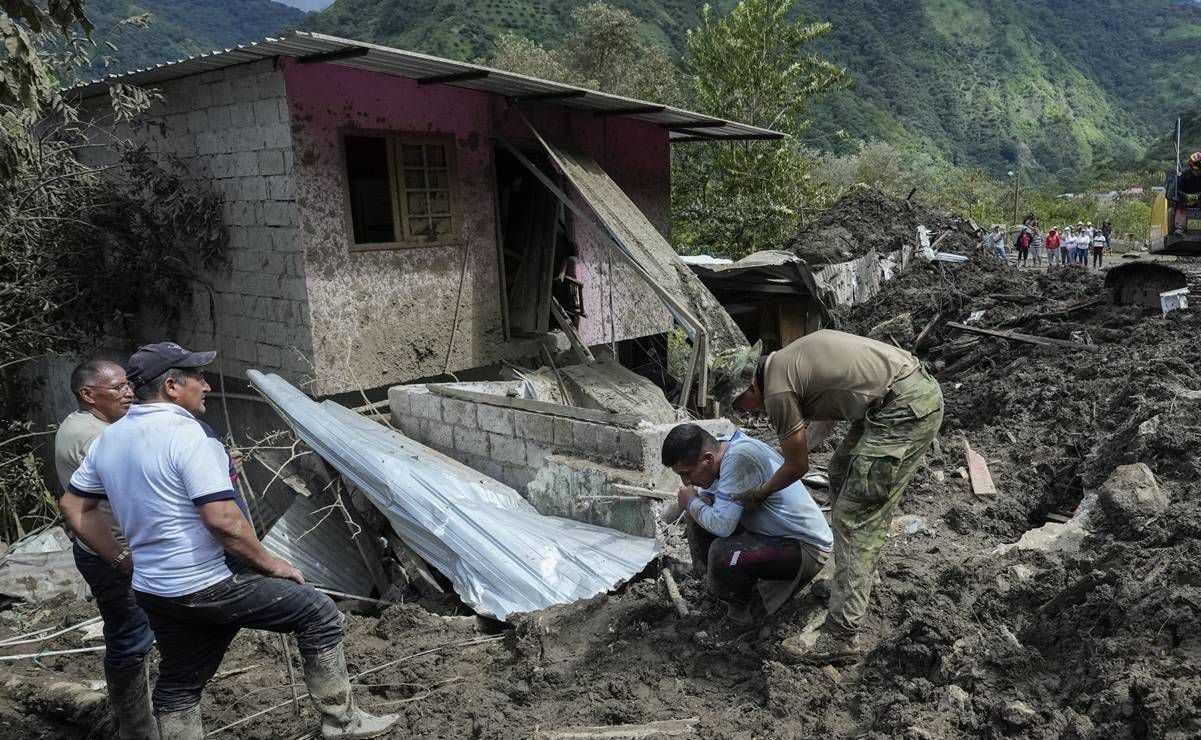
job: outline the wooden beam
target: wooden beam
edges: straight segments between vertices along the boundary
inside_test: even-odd
[[[676,501],[677,497],[675,493],[673,493],[640,487],[614,483],[610,485],[611,489],[619,494],[629,496],[653,499],[661,501]]]
[[[536,93],[512,97],[517,103],[546,101],[583,97],[589,94],[584,90],[563,90],[561,91],[552,91],[540,93]]]
[[[486,78],[491,74],[488,70],[467,70],[463,71],[430,76],[416,79],[418,85],[441,84],[446,84]]]
[[[596,361],[595,357],[588,347],[584,344],[571,321],[569,316],[556,299],[552,297],[550,301],[550,311],[557,324],[567,337],[574,351],[583,363],[591,365]]]
[[[314,54],[298,59],[299,64],[306,64],[332,62],[355,57],[364,56],[369,53],[369,48],[354,46],[331,51]]]
[[[628,740],[679,736],[694,734],[696,725],[699,721],[699,716],[680,720],[663,720],[640,724],[631,724],[567,728],[553,731],[542,731],[535,734],[536,740]]]
[[[649,105],[645,106],[635,106],[598,111],[593,114],[598,117],[650,114],[660,113],[666,110],[666,106],[658,105]]]
[[[626,428],[636,428],[643,419],[631,414],[620,414],[559,404],[470,391],[441,384],[431,384],[427,386],[431,393],[441,396],[481,404],[595,423]]]
[[[1015,332],[987,329],[970,326],[955,322],[947,322],[946,326],[962,331],[1040,346],[1070,349],[1081,349],[1094,352],[1100,351],[1100,347],[1093,345],[1087,345],[1066,340],[1023,334]]]
[[[977,497],[989,498],[997,496],[997,491],[986,462],[983,457],[972,449],[967,439],[964,437],[963,444],[972,491]]]

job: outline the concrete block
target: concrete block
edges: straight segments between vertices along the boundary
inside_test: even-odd
[[[272,200],[283,201],[288,201],[295,200],[296,195],[295,190],[295,181],[293,177],[289,175],[276,175],[264,177],[266,187],[267,197]]]
[[[242,200],[266,200],[268,197],[267,181],[261,176],[239,177],[239,188]]]
[[[574,443],[571,449],[589,456],[597,455],[600,445],[602,425],[594,424],[589,422],[573,421],[573,433]]]
[[[270,239],[271,247],[276,251],[285,253],[298,251],[299,245],[296,227],[272,227],[266,232]]]
[[[239,102],[230,106],[231,123],[234,128],[244,129],[255,125],[253,104],[249,102]]]
[[[441,405],[438,397],[426,392],[422,393],[414,393],[411,398],[411,410],[414,415],[427,419],[435,419],[441,421]]]
[[[400,387],[391,387],[388,392],[388,396],[390,413],[393,424],[400,426],[403,418],[411,415],[411,394]]]
[[[254,81],[246,79],[244,70],[237,67],[227,68],[227,76],[230,78],[232,93],[234,100],[240,102],[251,102],[257,99],[258,95],[258,88]]]
[[[524,465],[503,465],[500,480],[524,495],[529,484],[535,476],[535,471]]]
[[[265,99],[270,98],[273,103],[278,99],[285,95],[285,85],[282,72],[277,70],[268,73],[262,74],[257,77],[258,92],[259,97]]]
[[[279,120],[285,124],[290,122],[290,110],[287,97],[285,95],[281,95],[277,100],[279,107]]]
[[[208,125],[210,130],[215,131],[223,131],[229,129],[232,125],[229,105],[223,105],[208,109]]]
[[[279,368],[281,364],[281,355],[280,348],[277,346],[262,344],[258,346],[258,363],[266,368]]]
[[[490,457],[495,460],[506,464],[516,464],[525,465],[527,458],[525,441],[503,434],[489,433],[488,437]]]
[[[284,123],[277,123],[270,125],[262,126],[259,130],[259,134],[262,139],[263,147],[267,149],[278,149],[283,150],[292,148],[292,139],[289,127]]]
[[[547,415],[530,412],[514,411],[515,435],[521,438],[544,443],[548,445],[554,444],[554,417]]]
[[[273,98],[255,100],[253,104],[255,123],[261,126],[280,123],[278,115],[279,110],[277,101]]]
[[[472,429],[478,429],[476,410],[476,404],[469,402],[451,398],[441,398],[442,418],[449,423],[462,427]]]
[[[224,79],[218,79],[209,85],[211,98],[213,106],[226,106],[233,101],[232,90],[230,83]]]
[[[513,412],[511,409],[479,404],[477,412],[479,426],[486,431],[509,437],[513,437],[515,433]]]
[[[430,420],[427,427],[427,436],[424,443],[434,447],[444,452],[448,452],[454,449],[453,427],[445,422],[437,420]]]
[[[202,84],[196,84],[189,96],[188,103],[193,109],[203,109],[211,107],[213,103],[212,100],[210,85]]]
[[[574,425],[571,419],[558,417],[554,417],[553,422],[553,441],[555,448],[563,450],[570,450],[574,449]]]
[[[265,175],[278,175],[283,174],[287,171],[284,162],[283,151],[278,149],[258,151],[259,167],[258,173]]]
[[[295,221],[296,209],[294,203],[286,202],[269,201],[263,204],[263,222],[269,226],[291,226],[295,225]]]
[[[542,446],[533,441],[526,441],[526,453],[527,451],[526,463],[529,467],[536,470],[541,467],[546,458],[552,454],[552,449]]]
[[[459,453],[487,458],[491,455],[489,444],[488,434],[477,428],[453,425],[453,446]]]

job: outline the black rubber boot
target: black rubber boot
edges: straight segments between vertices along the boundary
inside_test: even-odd
[[[118,725],[118,737],[122,740],[159,740],[159,734],[150,701],[150,690],[147,672],[148,666],[144,660],[135,666],[120,669],[105,665],[105,673],[109,702]]]
[[[203,740],[205,736],[202,720],[200,704],[183,710],[168,712],[161,712],[157,714],[158,732],[161,740]]]
[[[349,681],[343,647],[340,643],[334,647],[311,655],[303,655],[305,683],[315,708],[322,719],[322,737],[350,740],[380,737],[390,731],[399,718],[395,713],[378,717],[356,708]]]

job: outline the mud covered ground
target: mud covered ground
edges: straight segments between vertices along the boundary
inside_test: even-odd
[[[348,614],[351,673],[388,665],[359,679],[359,702],[404,717],[395,738],[522,738],[561,728],[698,717],[695,736],[727,738],[865,737],[874,738],[1090,738],[1195,737],[1201,734],[1201,568],[1201,472],[1196,451],[1201,440],[1201,318],[1195,310],[1169,314],[1090,301],[1103,298],[1101,275],[1077,269],[1023,272],[976,255],[966,265],[918,266],[889,285],[876,301],[842,318],[846,328],[863,333],[907,311],[910,317],[890,325],[888,335],[912,341],[930,323],[918,352],[939,372],[948,406],[939,444],[907,492],[895,534],[885,553],[864,634],[869,649],[863,660],[831,670],[792,663],[778,649],[779,641],[820,617],[827,587],[820,581],[759,628],[743,635],[727,632],[701,581],[682,575],[680,586],[695,612],[685,620],[677,616],[658,581],[648,575],[611,595],[519,618],[509,628],[431,605],[399,605],[377,614]],[[1085,493],[1096,489],[1121,463],[1146,462],[1172,501],[1169,513],[1132,522],[1098,516],[1095,530],[1076,554],[992,551],[1054,515],[1071,513]],[[46,681],[89,682],[103,677],[98,653],[7,663],[0,698],[0,735],[7,737],[103,736],[102,710],[82,713],[46,699]],[[243,632],[222,664],[223,674],[209,686],[204,706],[209,731],[290,699],[277,637]],[[303,702],[299,717],[286,706],[223,733],[231,737],[297,737],[314,728],[313,713]],[[976,325],[1091,343],[1098,351],[1041,347],[967,335],[945,326],[983,309]],[[978,499],[960,476],[963,436],[988,460],[1000,495]],[[41,625],[87,617],[92,607],[76,602],[44,616]],[[32,613],[9,609],[8,633],[20,630]],[[53,640],[54,649],[79,646],[78,636]]]

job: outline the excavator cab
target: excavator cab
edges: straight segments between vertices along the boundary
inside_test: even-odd
[[[1178,193],[1174,181],[1177,175],[1170,171],[1164,193],[1158,193],[1152,208],[1151,236],[1149,250],[1153,254],[1184,256],[1201,256],[1201,194]]]

